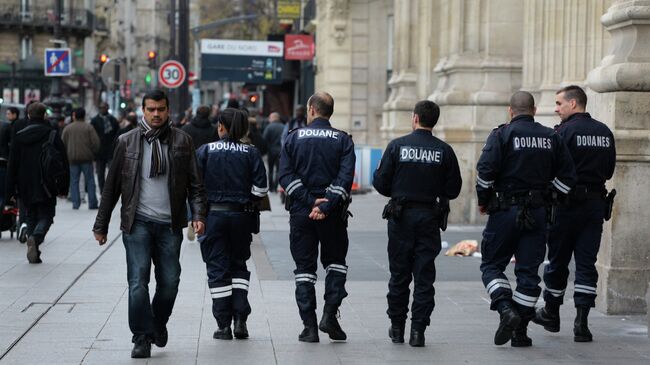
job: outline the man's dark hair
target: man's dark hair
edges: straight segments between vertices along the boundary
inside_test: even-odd
[[[210,112],[210,107],[209,107],[205,105],[201,105],[203,106],[199,106],[196,111],[196,117],[203,118],[201,119],[205,119],[209,118]]]
[[[510,107],[512,111],[515,116],[520,115],[534,115],[535,107],[535,103],[533,95],[528,92],[524,91],[516,91],[512,96],[510,100]]]
[[[334,108],[334,101],[333,97],[329,94],[325,92],[317,92],[309,98],[307,105],[313,107],[318,115],[325,118],[329,118],[333,114]]]
[[[30,120],[37,119],[45,119],[45,115],[47,110],[47,108],[45,104],[38,102],[37,102],[30,104],[27,110],[28,117]]]
[[[84,108],[80,107],[75,109],[74,108],[73,112],[75,120],[82,120],[85,118],[86,112]]]
[[[440,110],[438,105],[432,101],[426,100],[422,100],[415,104],[413,113],[419,117],[419,123],[422,127],[429,128],[433,128],[437,123],[440,114]]]
[[[150,99],[156,101],[166,100],[165,101],[167,106],[169,107],[169,101],[168,97],[165,92],[159,89],[153,89],[155,90],[148,91],[144,96],[142,100],[142,106],[144,109],[146,101],[146,100]]]
[[[218,123],[222,124],[228,132],[228,140],[238,141],[245,137],[248,132],[249,125],[248,120],[248,116],[243,110],[231,108],[227,108],[221,112],[218,117]]]
[[[583,107],[581,108],[586,108],[587,102],[587,96],[583,89],[579,86],[575,85],[571,85],[564,87],[556,92],[556,96],[557,95],[564,92],[564,99],[568,101],[571,100],[575,100],[577,105]]]
[[[19,117],[19,113],[20,113],[18,108],[14,107],[10,107],[9,106],[8,111],[11,113],[15,115],[17,116],[15,117]]]

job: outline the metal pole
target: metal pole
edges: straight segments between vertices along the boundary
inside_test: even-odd
[[[179,24],[178,37],[179,45],[178,50],[179,60],[186,70],[186,76],[185,80],[178,89],[178,94],[179,106],[178,111],[179,115],[183,116],[186,109],[190,106],[189,89],[189,72],[190,68],[189,55],[190,42],[189,37],[189,0],[179,0]]]
[[[170,48],[169,55],[168,59],[177,59],[176,54],[177,49],[176,32],[176,0],[171,0],[170,5],[169,25],[170,27]],[[170,104],[170,115],[173,122],[180,122],[179,116],[178,95],[176,89],[170,89],[168,93]]]
[[[52,77],[52,81],[50,95],[43,102],[50,107],[52,111],[52,119],[58,120],[61,116],[61,111],[66,101],[61,96],[61,77]],[[61,15],[63,11],[63,0],[55,0],[55,11],[54,36],[55,40],[59,40],[61,37]],[[61,43],[57,42],[55,44],[55,48],[59,48]]]

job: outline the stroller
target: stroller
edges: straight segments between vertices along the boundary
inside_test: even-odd
[[[10,231],[10,237],[13,238],[15,233],[17,229],[17,224],[18,208],[11,206],[6,206],[8,207],[3,207],[2,212],[0,215],[0,239],[2,236],[2,232],[6,231]]]

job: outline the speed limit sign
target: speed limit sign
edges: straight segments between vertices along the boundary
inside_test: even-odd
[[[185,81],[186,77],[186,71],[184,67],[180,62],[173,60],[168,60],[161,65],[158,71],[158,77],[159,81],[164,87],[171,88],[176,88],[180,86]]]

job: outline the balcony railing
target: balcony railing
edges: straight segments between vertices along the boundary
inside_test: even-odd
[[[51,6],[31,6],[28,11],[21,11],[20,5],[0,5],[0,25],[12,25],[51,27],[55,25],[57,21],[55,13],[55,9]],[[64,29],[74,29],[82,31],[92,31],[94,28],[94,15],[86,9],[82,8],[68,8],[63,9],[61,16],[61,27]]]

